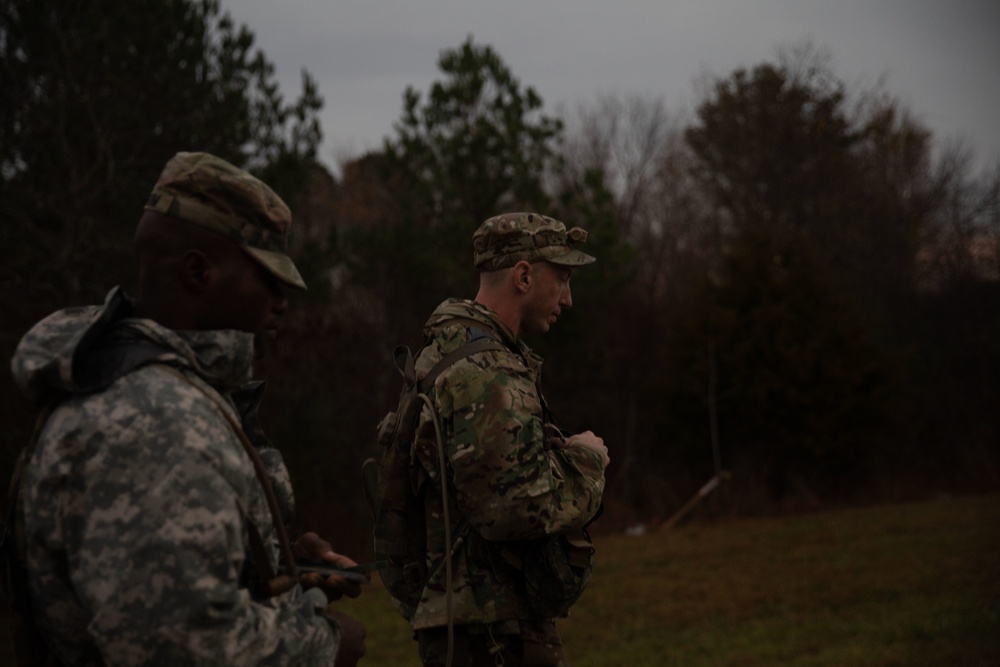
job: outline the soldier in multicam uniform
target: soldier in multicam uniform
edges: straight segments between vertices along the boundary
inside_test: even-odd
[[[293,513],[291,487],[280,456],[256,426],[255,416],[262,385],[250,382],[256,335],[274,336],[277,319],[288,308],[282,286],[306,287],[283,247],[292,220],[287,206],[267,185],[217,157],[202,153],[179,153],[166,165],[136,230],[135,246],[140,265],[139,295],[135,301],[115,287],[102,306],[64,309],[39,322],[22,340],[11,365],[17,382],[35,404],[54,406],[40,435],[22,487],[29,581],[36,617],[51,652],[66,665],[325,665],[351,665],[364,654],[364,628],[355,619],[327,611],[328,598],[359,595],[360,587],[338,576],[309,575],[275,595],[263,595],[254,573],[278,571],[277,530],[246,443],[241,442],[238,423],[257,451],[285,521]],[[345,566],[354,565],[312,532],[296,541],[294,554]],[[249,543],[254,532],[260,539],[256,550]]]
[[[428,342],[414,361],[418,379],[424,377],[441,357],[473,340],[489,338],[502,344],[503,350],[478,352],[450,366],[434,381],[433,401],[439,416],[447,464],[453,567],[450,614],[443,555],[449,551],[445,538],[438,447],[430,412],[424,409],[417,427],[416,454],[429,482],[426,496],[428,564],[433,572],[411,620],[424,666],[444,665],[451,647],[453,665],[563,665],[566,661],[553,618],[532,618],[518,577],[523,575],[500,556],[497,545],[547,536],[585,527],[598,513],[604,486],[604,471],[610,460],[603,440],[589,431],[564,438],[551,423],[537,387],[542,361],[520,338],[545,333],[571,301],[570,280],[572,269],[596,260],[571,246],[586,239],[586,231],[534,213],[510,213],[487,219],[474,234],[474,262],[480,273],[480,287],[476,300],[448,299],[435,310],[424,327]]]

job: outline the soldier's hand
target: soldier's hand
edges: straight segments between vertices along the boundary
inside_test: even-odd
[[[340,634],[340,644],[335,661],[335,667],[354,667],[366,652],[365,640],[366,636],[366,630],[363,624],[348,615],[335,611],[327,610],[326,614],[335,620],[339,628]]]
[[[294,555],[298,559],[320,563],[326,563],[333,567],[346,568],[358,565],[353,559],[335,552],[330,544],[312,531],[301,536],[295,543],[293,547]],[[327,576],[317,573],[305,573],[300,576],[300,582],[304,588],[320,586],[329,599],[334,600],[338,599],[345,595],[354,598],[358,597],[361,592],[361,584],[355,581],[351,581],[344,576],[335,574]]]
[[[608,450],[604,443],[603,438],[596,436],[593,432],[588,430],[582,433],[572,435],[567,438],[561,446],[565,448],[577,446],[585,448],[599,455],[605,469],[610,461]]]

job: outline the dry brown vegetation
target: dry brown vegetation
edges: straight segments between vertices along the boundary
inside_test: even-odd
[[[1000,564],[995,556],[1000,548],[1000,496],[989,495],[759,519],[687,523],[672,531],[651,531],[642,536],[607,535],[597,538],[598,555],[594,576],[583,597],[560,627],[574,667],[743,667],[780,665],[784,667],[937,667],[997,665],[1000,658]],[[358,600],[339,603],[339,608],[362,618],[369,628],[367,665],[419,666],[406,622],[395,614],[377,580]]]

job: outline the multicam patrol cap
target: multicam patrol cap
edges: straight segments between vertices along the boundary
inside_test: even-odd
[[[502,214],[491,218],[482,223],[473,236],[475,266],[483,273],[510,267],[522,260],[530,262],[545,261],[567,266],[582,266],[597,260],[593,257],[573,248],[573,244],[586,242],[588,232],[578,226],[568,230],[563,223],[546,216],[535,213],[521,212]]]
[[[267,185],[250,174],[211,154],[200,152],[179,152],[166,164],[144,208],[184,220],[223,235],[238,244],[267,270],[284,282],[294,287],[306,289],[305,283],[290,257],[286,254],[288,233],[292,222],[290,210],[283,200]]]

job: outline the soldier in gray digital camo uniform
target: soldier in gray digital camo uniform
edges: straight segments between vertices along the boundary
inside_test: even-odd
[[[256,427],[255,414],[261,386],[250,381],[256,335],[272,336],[287,303],[282,286],[306,287],[283,247],[292,218],[286,205],[264,183],[216,157],[202,153],[180,153],[166,165],[137,228],[135,246],[141,273],[137,300],[115,287],[102,306],[70,308],[48,316],[23,337],[12,363],[15,379],[32,402],[55,406],[42,430],[22,488],[30,585],[36,616],[50,649],[62,663],[72,665],[328,665],[351,665],[364,653],[364,627],[349,617],[324,613],[329,597],[356,596],[360,588],[339,578],[314,575],[276,596],[255,595],[250,523],[261,536],[272,572],[277,566],[276,530],[250,458],[222,411],[239,420],[258,450],[286,519],[293,513],[291,488],[281,458]],[[311,532],[295,543],[295,555],[354,565]]]
[[[474,261],[482,276],[476,300],[448,299],[434,311],[424,328],[429,341],[414,361],[418,378],[422,378],[440,358],[473,339],[490,338],[503,344],[503,350],[479,352],[449,367],[435,380],[433,399],[440,418],[448,466],[454,549],[452,619],[454,626],[453,665],[563,665],[565,658],[553,618],[532,618],[518,582],[519,572],[500,557],[496,544],[541,537],[580,528],[593,519],[600,506],[609,458],[603,440],[589,431],[563,438],[549,422],[537,384],[542,362],[520,338],[547,332],[562,310],[572,306],[570,281],[572,269],[595,261],[572,245],[586,240],[586,231],[534,213],[511,213],[486,220],[474,234]],[[445,569],[436,569],[411,620],[425,665],[444,665],[448,649]],[[431,482],[426,498],[429,565],[439,564],[445,551],[438,452],[429,412],[425,410],[418,425],[416,446],[418,459]]]

